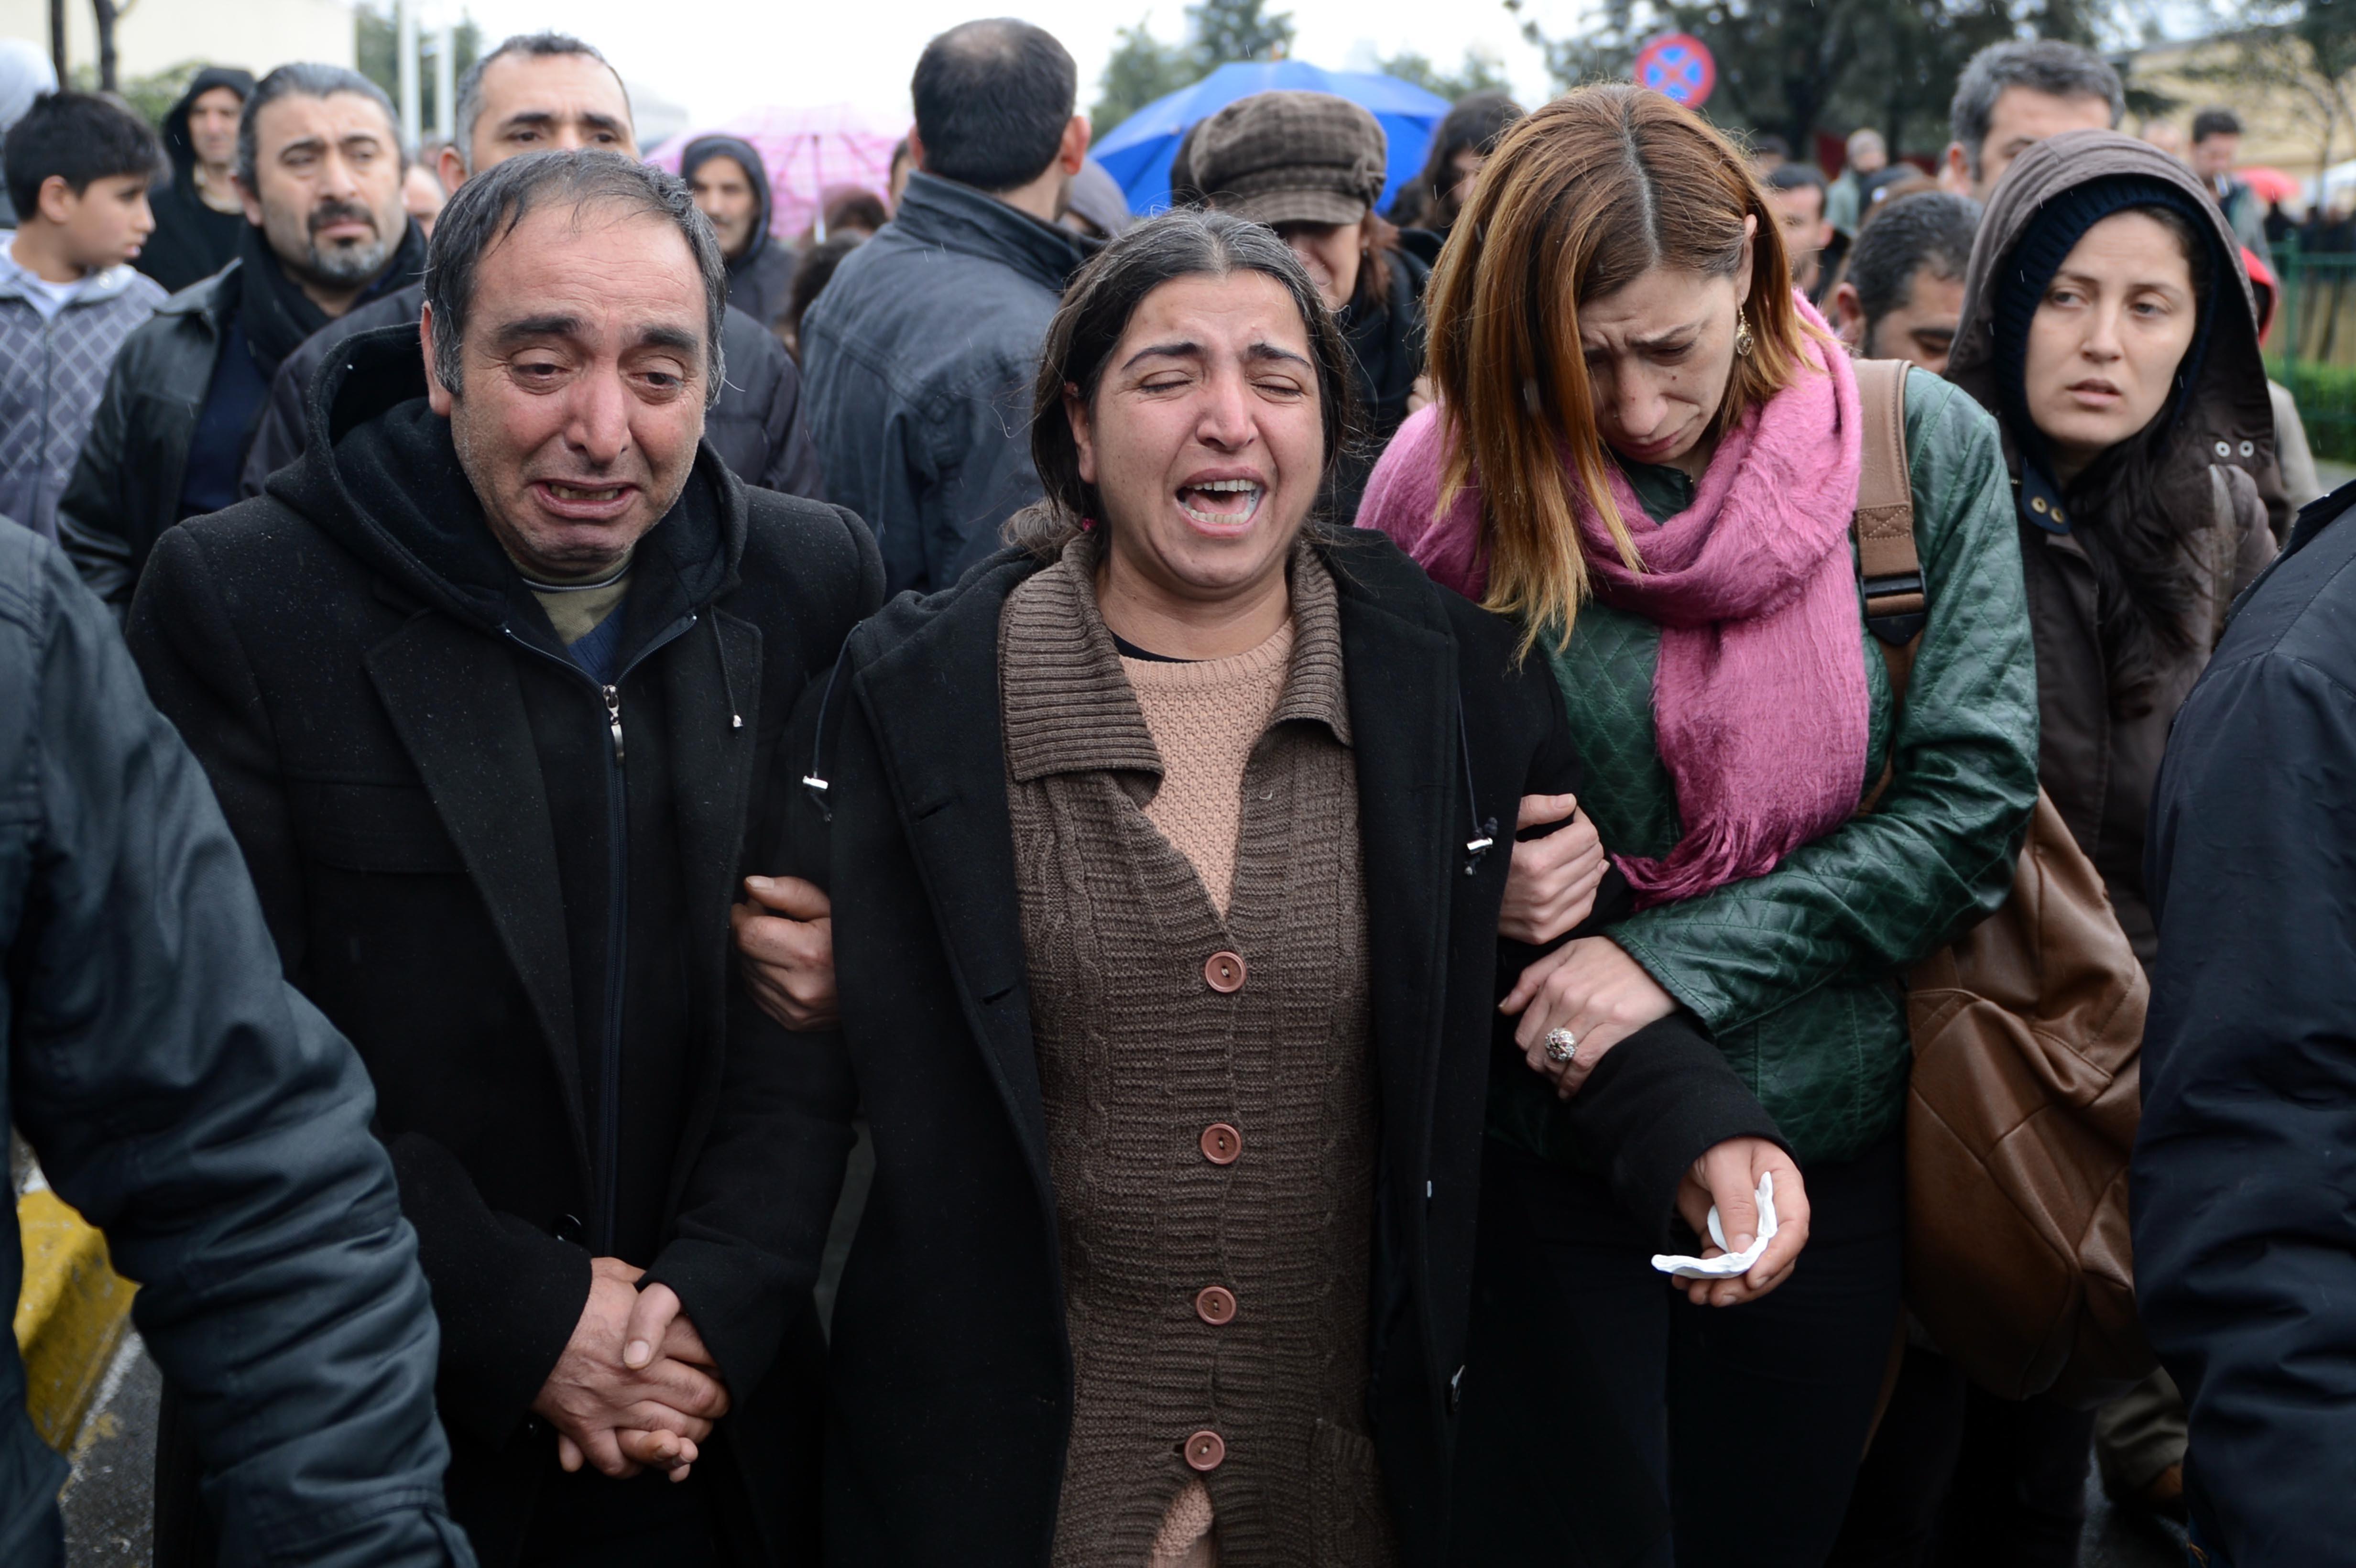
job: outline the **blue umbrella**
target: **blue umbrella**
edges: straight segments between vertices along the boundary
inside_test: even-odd
[[[1094,146],[1092,155],[1120,184],[1132,211],[1142,215],[1169,206],[1171,164],[1184,131],[1235,101],[1271,90],[1300,90],[1334,94],[1356,102],[1376,115],[1387,137],[1387,183],[1380,203],[1387,208],[1401,185],[1419,172],[1432,133],[1451,107],[1448,101],[1404,81],[1382,74],[1329,71],[1300,60],[1224,64],[1200,81],[1141,108]]]

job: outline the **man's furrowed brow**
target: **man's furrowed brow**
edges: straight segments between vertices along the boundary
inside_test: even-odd
[[[698,333],[684,327],[657,325],[648,326],[639,333],[637,341],[640,347],[675,350],[691,355],[700,354],[702,347],[702,338]]]
[[[519,318],[500,325],[494,335],[495,340],[502,344],[513,344],[541,338],[576,336],[584,331],[584,324],[580,317],[561,314],[549,314]]]

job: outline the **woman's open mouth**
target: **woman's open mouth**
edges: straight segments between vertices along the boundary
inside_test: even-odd
[[[1213,529],[1234,530],[1251,522],[1266,493],[1260,485],[1249,479],[1210,480],[1181,487],[1176,496],[1180,507],[1195,523]]]

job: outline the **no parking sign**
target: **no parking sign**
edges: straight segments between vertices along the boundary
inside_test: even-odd
[[[1659,91],[1686,107],[1697,108],[1708,98],[1716,84],[1716,69],[1711,52],[1700,39],[1685,33],[1673,33],[1655,38],[1644,45],[1634,59],[1633,78],[1635,84]]]

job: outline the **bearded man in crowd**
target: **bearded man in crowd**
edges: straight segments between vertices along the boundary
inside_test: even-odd
[[[238,498],[240,468],[277,368],[308,336],[380,293],[397,289],[422,271],[424,247],[402,202],[403,164],[394,110],[382,90],[355,70],[304,62],[273,70],[244,101],[234,174],[246,219],[235,261],[172,298],[123,341],[58,515],[59,539],[87,584],[112,604],[127,604],[158,536],[182,519],[222,508]]]

